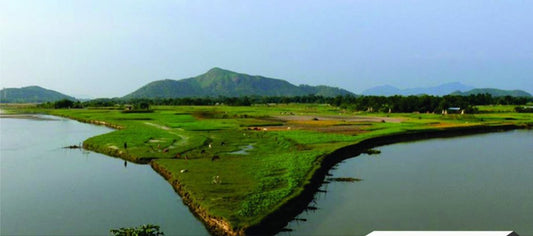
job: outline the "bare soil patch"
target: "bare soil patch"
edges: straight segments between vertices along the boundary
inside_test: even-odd
[[[292,116],[274,116],[273,118],[278,120],[285,121],[308,121],[312,120],[319,121],[334,121],[357,122],[381,122],[383,121],[393,123],[400,123],[403,119],[399,118],[381,117],[359,116],[332,116],[334,115],[328,116],[311,116],[307,115],[303,116],[297,115]]]
[[[299,130],[308,130],[320,132],[345,134],[352,135],[368,132],[367,129],[373,123],[383,122],[398,123],[404,120],[399,118],[381,117],[355,116],[337,116],[331,115],[331,116],[292,115],[288,116],[275,116],[269,118],[266,120],[278,122],[284,124],[279,126],[273,126],[265,127],[261,126],[252,128],[249,129],[268,131]]]

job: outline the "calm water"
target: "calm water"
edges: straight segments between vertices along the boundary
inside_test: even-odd
[[[78,144],[89,137],[112,131],[106,128],[54,117],[46,117],[54,120],[6,119],[0,119],[1,134],[0,139],[1,180],[0,191],[0,234],[5,235],[109,235],[109,230],[114,228],[138,226],[147,223],[158,224],[166,235],[208,235],[206,229],[189,211],[167,182],[147,165],[139,165],[128,162],[126,167],[123,160],[85,151],[62,149],[61,147]]]
[[[533,235],[533,131],[521,131],[494,133],[447,139],[438,139],[391,145],[378,148],[383,152],[378,155],[364,155],[344,161],[337,169],[329,172],[335,177],[354,177],[364,179],[355,183],[335,182],[322,186],[329,192],[316,194],[316,211],[303,213],[297,218],[306,218],[306,222],[291,222],[288,228],[295,230],[289,235],[365,235],[374,230],[514,230],[521,235]]]

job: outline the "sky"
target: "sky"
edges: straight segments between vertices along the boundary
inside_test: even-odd
[[[164,79],[181,79],[195,76],[217,67],[248,74],[284,79],[294,84],[325,85],[340,87],[356,93],[375,86],[390,85],[402,88],[434,86],[450,82],[459,82],[476,87],[489,87],[505,89],[523,89],[533,94],[533,1],[527,0],[430,0],[412,0],[290,1],[208,0],[181,1],[93,0],[89,1],[15,0],[0,0],[0,88],[37,85],[78,97],[121,97],[152,81]]]

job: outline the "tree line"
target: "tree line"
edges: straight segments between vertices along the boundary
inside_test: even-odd
[[[355,96],[349,95],[333,97],[328,97],[313,95],[288,97],[274,96],[261,97],[257,96],[231,97],[219,97],[213,98],[209,97],[187,98],[166,98],[144,99],[122,99],[118,98],[104,99],[96,99],[84,102],[65,100],[58,101],[54,103],[47,103],[41,104],[42,107],[53,108],[71,108],[94,107],[122,107],[126,105],[145,108],[148,105],[194,105],[198,106],[209,105],[248,106],[255,104],[272,104],[305,103],[326,104],[352,110],[375,112],[419,112],[423,113],[428,112],[439,112],[451,108],[458,108],[468,113],[472,113],[476,112],[475,105],[524,105],[529,102],[533,102],[533,98],[505,96],[506,97],[494,97],[488,93],[465,96],[458,95],[434,96],[429,95],[413,96]]]

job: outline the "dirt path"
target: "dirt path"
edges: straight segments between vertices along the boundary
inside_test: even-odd
[[[180,140],[174,144],[180,145],[184,145],[188,144],[189,137],[178,133],[171,130],[171,128],[166,126],[160,125],[154,123],[148,122],[144,122],[144,124],[156,127],[157,128],[167,131],[167,132],[177,136],[180,137]]]

